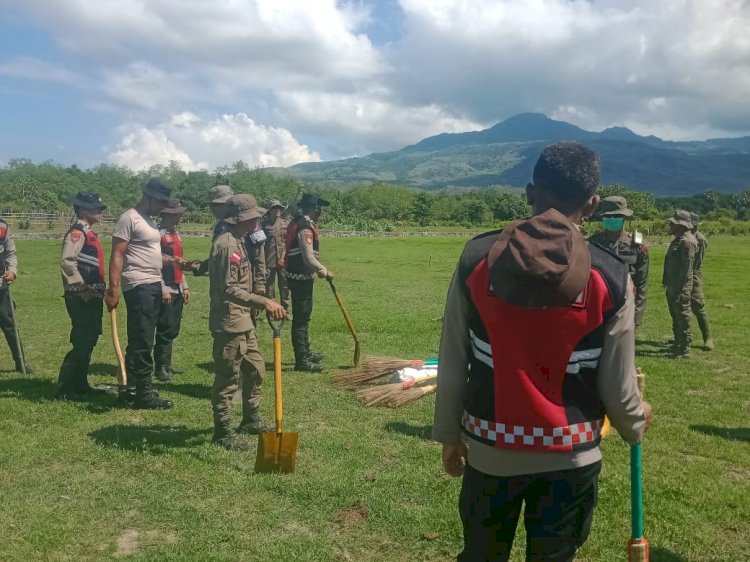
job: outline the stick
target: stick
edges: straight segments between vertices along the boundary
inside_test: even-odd
[[[11,288],[10,284],[7,284],[8,296],[10,303],[11,316],[14,328],[15,336],[15,340],[17,352],[20,359],[21,367],[21,371],[24,376],[27,376],[26,369],[26,359],[21,344],[19,330],[16,318],[15,309],[15,304],[12,297]]]
[[[119,366],[119,371],[118,384],[123,387],[127,385],[127,373],[124,359],[119,340],[119,335],[117,327],[117,320],[116,309],[113,308],[110,313],[112,340]]]
[[[329,278],[328,281],[336,300],[343,315],[346,323],[353,338],[355,343],[354,360],[353,358],[354,367],[358,367],[360,360],[360,344],[351,319],[346,309],[342,299],[334,284],[332,279]]]

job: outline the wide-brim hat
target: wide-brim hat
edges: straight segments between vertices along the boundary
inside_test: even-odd
[[[602,217],[607,216],[622,216],[629,217],[633,215],[633,211],[627,207],[627,202],[623,197],[617,196],[611,196],[603,199],[600,203],[597,210],[597,214]]]
[[[239,194],[231,197],[227,202],[226,215],[223,220],[227,223],[234,224],[262,217],[267,213],[267,209],[258,206],[254,196],[247,194]]]
[[[72,205],[75,207],[88,210],[103,210],[108,207],[103,202],[100,195],[98,193],[90,192],[79,192],[72,198]]]
[[[318,194],[312,193],[304,193],[297,206],[301,209],[319,206],[322,207],[330,205],[330,202],[322,198]]]
[[[171,187],[159,179],[157,178],[152,178],[142,187],[142,192],[146,195],[160,201],[168,202],[170,200],[171,192]]]
[[[673,216],[668,219],[669,223],[680,225],[690,230],[694,227],[693,223],[691,221],[691,217],[689,212],[682,210],[677,210]]]
[[[176,199],[170,199],[167,207],[163,208],[160,212],[162,214],[181,214],[185,212],[187,208],[181,205],[180,201]]]
[[[272,199],[268,202],[267,207],[267,209],[270,210],[277,208],[285,209],[288,207],[287,206],[277,199]]]
[[[212,198],[210,202],[212,204],[224,204],[235,194],[231,187],[227,185],[218,185],[210,189],[209,192]]]
[[[591,267],[591,257],[586,241],[576,226],[564,215],[553,208],[544,213],[522,221],[518,221],[503,229],[490,249],[488,257],[490,288],[493,293],[508,304],[528,308],[568,306],[577,301],[588,285]]]

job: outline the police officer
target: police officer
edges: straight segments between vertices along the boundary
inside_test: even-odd
[[[321,372],[323,369],[320,363],[324,357],[323,354],[311,351],[309,343],[309,324],[313,307],[313,282],[316,277],[333,279],[333,273],[319,262],[319,235],[316,222],[320,216],[323,207],[328,206],[329,202],[312,193],[305,193],[298,204],[299,214],[288,227],[284,260],[284,268],[291,297],[293,315],[291,333],[295,356],[295,370],[310,372]]]
[[[156,328],[161,304],[169,295],[163,290],[162,271],[161,237],[157,226],[151,217],[158,215],[170,200],[171,188],[159,179],[151,178],[142,188],[143,198],[132,208],[123,213],[114,227],[111,257],[109,267],[109,286],[105,294],[105,301],[110,311],[119,305],[121,287],[127,310],[127,329],[128,341],[125,360],[128,377],[128,387],[120,392],[119,401],[122,405],[139,409],[168,409],[174,405],[170,400],[163,399],[154,391],[152,375],[154,370],[153,351]],[[187,267],[187,262],[181,263],[177,266]]]
[[[691,296],[691,309],[696,318],[703,337],[705,350],[710,351],[714,349],[714,343],[710,333],[709,324],[705,307],[705,302],[703,290],[703,278],[702,265],[706,249],[708,245],[706,237],[702,233],[698,231],[700,216],[691,212],[691,221],[693,225],[692,233],[696,238],[698,245],[693,266],[693,284]]]
[[[277,199],[273,199],[269,202],[267,214],[263,222],[263,226],[266,236],[265,253],[267,272],[266,295],[272,298],[276,297],[275,285],[278,281],[281,305],[288,311],[290,304],[290,298],[286,280],[283,274],[282,266],[285,250],[285,242],[289,221],[281,216],[286,207]]]
[[[674,339],[671,355],[675,358],[685,358],[689,357],[692,338],[691,329],[690,307],[693,284],[693,267],[698,245],[697,241],[691,232],[693,228],[690,215],[687,211],[677,210],[669,220],[670,233],[675,237],[668,249],[665,258],[662,283],[666,290],[666,298],[672,320]]]
[[[72,199],[76,217],[64,238],[60,263],[66,308],[72,324],[70,336],[71,349],[65,357],[59,371],[57,396],[64,400],[81,401],[86,399],[86,394],[92,391],[87,378],[92,352],[102,332],[103,304],[105,285],[104,257],[102,245],[92,227],[100,223],[106,207],[98,193],[80,192]]]
[[[261,384],[265,369],[265,363],[261,355],[250,313],[251,307],[264,310],[278,320],[285,316],[285,310],[278,303],[253,292],[252,264],[248,258],[243,238],[247,233],[252,231],[265,213],[257,204],[253,195],[240,194],[228,200],[226,216],[227,230],[213,242],[209,264],[210,288],[210,304],[209,327],[213,337],[213,355],[215,366],[215,378],[211,393],[214,422],[214,442],[232,450],[248,450],[251,446],[247,441],[236,434],[230,426],[231,418],[230,403],[238,388],[238,381],[242,378],[242,421],[238,429],[239,433],[256,434],[270,429],[261,422],[259,410]]]
[[[216,240],[220,235],[227,231],[227,225],[224,221],[227,201],[235,194],[230,186],[226,185],[218,185],[213,187],[208,191],[211,198],[210,204],[211,212],[217,220],[212,231],[212,242]],[[195,261],[191,264],[194,275],[205,275],[208,271],[209,259],[202,261]]]
[[[9,226],[4,220],[0,219],[0,328],[3,332],[11,352],[17,372],[23,372],[25,366],[25,374],[33,374],[34,370],[25,360],[25,353],[22,345],[20,355],[18,348],[17,329],[13,320],[13,311],[11,307],[15,307],[15,303],[11,302],[9,287],[17,278],[17,257],[15,243],[9,232]]]
[[[183,259],[184,253],[181,238],[176,228],[186,210],[177,199],[171,199],[168,206],[160,211],[161,221],[159,226],[161,238],[163,290],[167,296],[161,303],[157,325],[154,351],[155,377],[161,381],[169,381],[177,371],[174,367],[172,361],[173,342],[179,334],[183,312],[183,306],[189,303],[191,297],[186,277],[181,268],[175,265]]]
[[[619,256],[621,260],[627,264],[636,289],[635,300],[635,326],[641,326],[647,301],[649,268],[649,255],[647,246],[643,244],[642,235],[636,231],[632,235],[624,229],[625,219],[633,216],[633,211],[628,208],[625,198],[618,196],[609,196],[600,202],[597,213],[602,219],[604,230],[595,234],[589,238],[590,242]]]

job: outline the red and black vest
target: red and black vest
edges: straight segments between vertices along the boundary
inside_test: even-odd
[[[4,221],[0,219],[0,274],[4,274],[6,271],[6,258],[5,245],[6,239],[8,235],[8,224]]]
[[[480,442],[501,448],[530,451],[559,452],[579,451],[597,447],[605,411],[597,390],[598,366],[604,341],[605,325],[625,303],[628,267],[614,256],[594,245],[589,245],[592,267],[588,285],[577,301],[570,306],[533,309],[509,305],[493,294],[489,282],[487,255],[499,232],[493,231],[479,236],[468,243],[459,262],[460,284],[470,304],[468,324],[471,349],[467,392],[462,423],[464,432]]]
[[[182,241],[178,233],[174,230],[170,230],[160,227],[161,241],[161,254],[171,257],[183,257],[183,248]],[[175,288],[179,287],[183,280],[183,271],[170,263],[164,263],[162,270],[162,274],[165,285]]]
[[[299,244],[298,235],[301,231],[307,229],[311,231],[313,249],[313,253],[316,258],[319,258],[319,249],[320,243],[317,225],[307,216],[302,216],[297,218],[289,224],[286,237],[286,250],[283,262],[283,267],[287,278],[297,280],[308,280],[316,278],[316,272],[310,272],[308,267],[306,267],[302,258],[302,251]]]
[[[93,231],[89,225],[78,222],[73,224],[66,235],[70,235],[75,243],[78,237],[83,237],[84,243],[82,248],[76,259],[78,270],[83,280],[89,287],[96,288],[105,288],[104,254],[102,246],[97,234]]]

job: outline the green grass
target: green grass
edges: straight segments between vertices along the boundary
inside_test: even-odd
[[[362,409],[350,393],[332,388],[326,375],[287,372],[285,380],[286,430],[300,432],[298,468],[294,475],[253,475],[254,454],[229,453],[211,444],[211,414],[209,401],[211,339],[207,329],[207,279],[190,279],[195,300],[186,310],[183,332],[176,344],[176,364],[188,371],[158,390],[176,403],[173,411],[147,412],[117,409],[109,395],[86,405],[52,401],[57,369],[68,348],[68,324],[57,267],[59,243],[44,240],[17,242],[22,271],[15,289],[19,321],[29,357],[39,373],[27,380],[9,370],[9,351],[0,345],[0,560],[95,560],[127,556],[129,560],[452,560],[460,549],[461,535],[456,505],[460,481],[442,475],[438,446],[429,441],[433,397],[398,410]],[[640,338],[638,364],[647,374],[646,396],[655,405],[656,419],[644,445],[646,533],[653,546],[652,561],[738,562],[750,559],[750,446],[747,324],[750,314],[747,296],[747,238],[714,238],[705,262],[707,302],[718,348],[712,354],[695,349],[691,361],[674,362],[661,355],[671,327],[659,282],[664,246],[652,248],[651,298]],[[324,239],[323,257],[337,275],[337,285],[357,326],[365,353],[426,358],[437,352],[444,294],[464,241],[456,238],[366,239]],[[629,531],[628,450],[615,435],[605,441],[600,500],[591,537],[578,556],[586,562],[623,560]],[[326,284],[317,283],[312,328],[313,347],[326,352],[328,367],[347,365],[352,361],[352,340]],[[92,383],[113,383],[114,355],[106,333],[94,353]],[[185,242],[189,257],[204,257],[209,240],[189,239]],[[272,420],[271,376],[264,383],[263,412]],[[270,330],[264,327],[260,334],[262,348],[271,362]],[[287,326],[283,335],[285,365],[291,369],[292,356]],[[513,561],[521,560],[522,546],[516,545]]]

